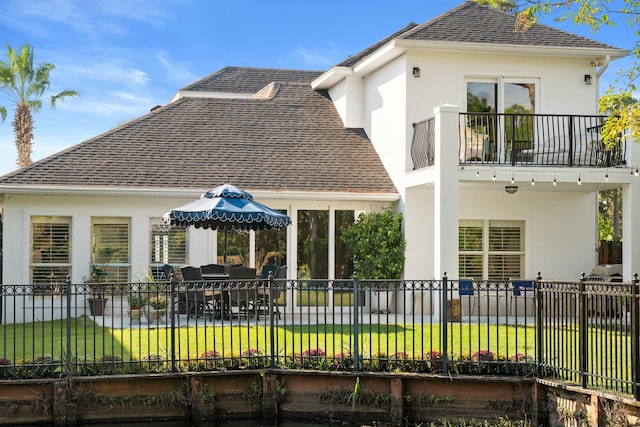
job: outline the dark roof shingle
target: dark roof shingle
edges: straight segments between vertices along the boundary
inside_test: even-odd
[[[615,47],[590,39],[541,24],[535,24],[528,30],[523,32],[515,31],[516,16],[483,6],[473,2],[468,1],[455,8],[406,32],[399,38],[413,40],[482,43],[506,45],[550,46],[557,47],[601,48],[616,49]]]
[[[364,59],[380,47],[395,39],[414,40],[443,42],[482,43],[499,45],[563,47],[582,48],[613,49],[619,48],[548,26],[540,24],[535,24],[526,32],[515,32],[515,16],[468,1],[420,25],[412,23],[355,55],[338,64],[338,66],[352,66]]]
[[[145,188],[207,188],[227,182],[243,188],[256,190],[326,191],[365,193],[393,193],[397,192],[372,145],[362,129],[345,129],[339,116],[326,93],[312,90],[309,83],[286,82],[273,86],[278,90],[273,97],[249,99],[192,98],[186,97],[103,134],[0,178],[0,185],[22,184],[35,185],[140,187]],[[247,74],[258,75],[259,71],[247,69]]]
[[[271,82],[289,82],[308,83],[323,73],[320,71],[290,70],[280,69],[258,68],[250,68],[227,66],[214,73],[199,80],[181,89],[183,91],[222,92],[252,94],[257,92]]]

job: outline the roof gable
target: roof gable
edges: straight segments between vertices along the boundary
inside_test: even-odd
[[[547,46],[562,47],[597,48],[617,49],[612,46],[548,26],[536,23],[528,31],[520,32],[515,31],[516,17],[501,11],[482,6],[474,2],[468,1],[402,34],[397,38],[411,40],[482,43],[506,45]]]
[[[340,66],[348,67],[352,66],[368,56],[379,48],[383,46],[390,41],[395,39],[399,37],[403,34],[419,25],[413,22],[407,25],[401,29],[383,39],[369,47],[350,57],[337,65]]]
[[[466,1],[458,6],[420,25],[411,23],[355,55],[338,64],[337,67],[351,67],[362,61],[393,40],[404,40],[432,42],[464,43],[509,46],[548,47],[598,49],[609,49],[624,52],[622,49],[548,26],[536,23],[527,32],[514,32],[516,17],[471,1]]]

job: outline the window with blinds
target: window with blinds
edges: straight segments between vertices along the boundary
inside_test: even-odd
[[[523,273],[523,261],[524,257],[522,231],[524,226],[520,223],[511,221],[489,221],[488,242],[488,279],[499,280],[506,280],[512,278],[521,278]]]
[[[187,257],[186,228],[163,224],[159,218],[155,218],[151,220],[150,239],[150,266],[153,272],[155,268],[165,264],[173,264],[182,265],[187,264]]]
[[[469,278],[479,278],[483,277],[483,225],[482,221],[461,221],[459,228],[459,273],[460,277]]]
[[[71,217],[61,217],[33,216],[31,220],[31,246],[30,269],[31,283],[35,285],[34,294],[48,295],[61,293],[64,289],[67,278],[71,273],[70,241]]]
[[[94,283],[107,282],[128,282],[130,278],[130,218],[116,218],[92,217],[91,234],[91,242],[92,246],[91,263],[90,282]]]
[[[460,277],[464,277],[493,280],[506,280],[512,278],[521,278],[524,272],[524,241],[523,237],[524,221],[460,221],[459,230],[459,271]]]

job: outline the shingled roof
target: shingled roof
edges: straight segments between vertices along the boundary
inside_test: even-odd
[[[284,81],[289,82],[308,83],[320,75],[322,71],[296,71],[281,69],[255,68],[249,68],[228,66],[183,88],[179,91],[222,92],[236,93],[243,94],[253,94],[272,82]]]
[[[242,91],[252,91],[267,81],[272,81],[259,95],[249,99],[238,99],[183,97],[138,119],[0,178],[0,185],[109,186],[147,188],[206,188],[226,182],[252,190],[326,191],[364,193],[398,193],[363,129],[346,129],[326,92],[312,90],[309,82],[318,72],[237,68],[229,67],[189,86],[227,91],[233,86]],[[233,82],[229,75],[251,76],[250,83]],[[279,82],[272,82],[275,75]]]
[[[420,25],[411,23],[402,29],[377,43],[342,62],[338,66],[352,66],[367,57],[377,49],[392,40],[414,40],[440,42],[480,43],[499,45],[578,48],[615,49],[619,48],[548,26],[536,23],[526,32],[515,32],[515,16],[468,1]]]

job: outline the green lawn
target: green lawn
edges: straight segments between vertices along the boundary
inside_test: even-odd
[[[53,359],[62,364],[66,359],[67,343],[70,343],[72,359],[78,363],[109,360],[114,356],[123,361],[154,359],[169,360],[171,353],[171,329],[165,326],[155,328],[115,329],[99,326],[87,317],[70,320],[69,337],[66,328],[66,321],[52,321],[0,326],[0,356],[17,365]],[[174,342],[176,358],[180,363],[193,362],[206,352],[229,361],[242,359],[248,353],[260,356],[270,356],[271,337],[267,326],[199,326],[175,328]],[[449,323],[447,333],[448,353],[453,360],[468,360],[471,354],[484,350],[490,351],[501,360],[509,359],[517,354],[523,354],[529,362],[535,358],[535,330],[534,326],[455,323]],[[429,351],[442,352],[440,324],[402,324],[394,325],[372,324],[359,328],[358,352],[364,360],[377,360],[382,357],[419,360]],[[297,361],[299,355],[319,353],[326,355],[329,363],[333,363],[334,357],[355,352],[355,337],[351,325],[322,325],[274,327],[274,355],[280,360]],[[622,333],[599,327],[591,327],[588,334],[590,344],[587,371],[593,374],[589,381],[594,386],[606,386],[604,377],[631,379],[630,333]],[[562,369],[553,371],[561,378],[576,382],[579,368],[578,333],[573,324],[547,328],[543,333],[545,364]],[[320,349],[322,353],[310,351]]]
[[[167,327],[130,329],[113,329],[99,326],[87,318],[71,320],[71,352],[76,358],[97,360],[106,355],[115,355],[124,360],[138,359],[151,354],[169,355],[171,351],[171,330]],[[264,354],[269,354],[270,340],[269,328],[264,326],[207,326],[190,327],[176,328],[174,338],[176,354],[182,359],[194,359],[207,351],[214,351],[223,356],[239,356],[248,349],[258,349]],[[449,353],[455,355],[468,355],[479,350],[490,350],[495,354],[509,357],[518,353],[534,356],[534,330],[533,326],[458,324],[450,324],[448,332]],[[375,324],[362,326],[359,331],[359,353],[365,358],[380,354],[405,353],[410,356],[420,358],[422,354],[431,351],[442,351],[440,326],[436,324],[430,325],[387,325]],[[49,321],[17,325],[4,325],[0,327],[0,348],[1,356],[11,361],[34,360],[44,355],[49,355],[60,360],[67,349],[66,321]],[[274,347],[278,355],[300,354],[308,349],[319,349],[330,356],[354,350],[354,334],[351,325],[278,326],[274,330]]]

